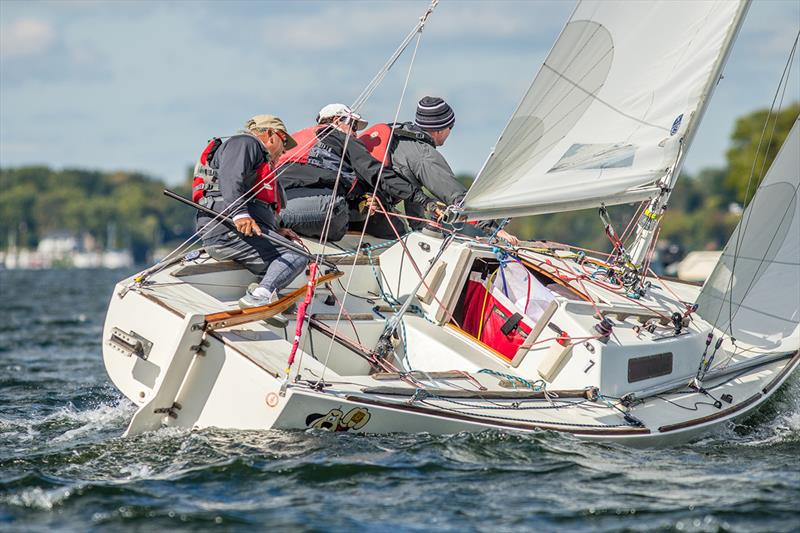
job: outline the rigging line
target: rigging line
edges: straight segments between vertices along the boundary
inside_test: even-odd
[[[356,110],[361,107],[367,98],[363,96],[373,84],[376,88],[381,82],[385,76],[391,69],[411,42],[416,34],[422,32],[430,16],[438,5],[439,0],[432,0],[424,14],[419,19],[416,25],[407,35],[395,51],[389,58],[382,68],[370,82],[359,97],[357,97],[353,104],[352,109]]]
[[[386,74],[405,50],[415,34],[421,31],[431,13],[438,3],[438,0],[433,0],[426,12],[414,28],[401,43],[394,53],[368,84],[356,100],[358,108],[363,105],[382,81]],[[255,192],[259,186],[267,185],[278,178],[283,171],[279,171],[269,183],[265,181],[256,184],[236,200],[216,217],[197,230],[181,244],[167,255],[159,264],[163,264],[172,257],[176,256],[183,250],[191,246],[194,241],[199,239],[202,231],[211,231],[220,225],[222,217],[245,196],[250,195],[244,204],[255,196]],[[213,227],[207,227],[213,223]],[[216,221],[217,217],[221,220]]]
[[[324,381],[324,378],[331,352],[341,319],[343,309],[347,300],[351,283],[355,272],[355,268],[358,258],[358,254],[356,254],[353,260],[345,291],[333,330],[331,342],[328,347],[321,377],[319,381]],[[424,25],[418,26],[418,30],[416,43],[409,64],[404,83],[395,113],[393,122],[397,122],[410,79],[413,67],[421,40]],[[383,157],[373,191],[372,197],[375,198],[386,163],[387,158]],[[372,212],[368,209],[363,225],[356,250],[360,250],[365,234],[367,225]],[[391,143],[394,131],[392,128],[388,142]],[[425,16],[426,20],[431,11],[431,7]],[[436,3],[432,3],[432,7],[435,7]]]
[[[438,3],[438,0],[433,0],[429,8],[414,28],[404,40],[393,55],[394,59],[389,60],[373,79],[373,81],[377,79],[375,83],[371,82],[362,92],[358,99],[358,107],[368,100],[383,79],[390,68],[407,47],[411,40],[415,34],[421,32],[429,16]],[[245,204],[254,197],[259,186],[263,187],[271,184],[276,181],[285,170],[276,169],[272,178],[255,184],[251,189],[236,200],[220,214],[225,213],[236,205]],[[323,140],[334,132],[330,131],[323,135],[319,140]],[[316,140],[310,139],[305,146],[309,145]],[[194,234],[196,235],[206,227],[205,226],[199,230]],[[246,200],[242,201],[242,197],[248,195]],[[207,230],[212,231],[217,225]]]
[[[745,206],[747,204],[758,158],[767,128],[769,124],[769,120],[783,85],[783,92],[781,96],[781,104],[789,81],[789,74],[793,64],[793,60],[800,37],[800,31],[798,31],[780,79],[763,128],[760,137],[747,185],[745,197]],[[726,293],[732,293],[733,289],[734,276],[738,254],[743,236],[747,229],[752,214],[748,212],[742,231],[738,232],[735,245],[732,265]],[[728,333],[733,338],[733,309],[732,298],[729,298],[728,310],[729,314]],[[713,323],[713,327],[717,329],[718,323],[724,306],[724,299],[722,304]],[[764,158],[766,161],[766,155],[769,149],[769,144],[772,140],[772,134],[765,150]],[[774,123],[777,123],[777,115]]]

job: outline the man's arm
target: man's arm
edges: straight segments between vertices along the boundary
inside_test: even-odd
[[[425,145],[420,145],[421,155],[416,161],[409,161],[412,166],[412,170],[422,185],[431,192],[436,199],[448,205],[455,204],[463,198],[467,191],[466,187],[458,181],[449,165],[441,154],[432,147]]]
[[[257,166],[265,161],[263,152],[255,141],[244,137],[236,137],[229,140],[219,154],[217,174],[220,188],[220,192],[226,205],[231,207],[231,214],[234,219],[244,216],[249,216],[243,196],[248,196],[253,183],[254,172]]]

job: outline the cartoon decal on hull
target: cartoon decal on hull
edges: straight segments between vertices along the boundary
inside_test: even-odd
[[[336,432],[347,431],[351,429],[358,430],[365,426],[369,420],[371,416],[367,408],[362,408],[359,407],[349,410],[345,415],[341,409],[336,408],[332,409],[326,414],[313,413],[306,416],[306,425],[308,428],[323,429]]]

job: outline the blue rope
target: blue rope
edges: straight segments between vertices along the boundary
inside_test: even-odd
[[[520,377],[484,368],[477,372],[487,374],[500,378],[503,378],[509,381],[516,388],[517,384],[521,385],[536,392],[540,392],[544,391],[546,386],[543,380],[530,381]]]

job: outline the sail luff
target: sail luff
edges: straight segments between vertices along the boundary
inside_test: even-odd
[[[716,87],[721,80],[722,72],[732,49],[733,43],[741,27],[750,4],[750,0],[743,0],[735,17],[735,22],[730,28],[724,44],[705,86],[702,91],[697,108],[689,119],[685,132],[680,141],[680,147],[677,159],[671,170],[665,176],[663,186],[660,192],[651,199],[645,213],[657,214],[658,218],[642,217],[637,226],[634,240],[630,247],[630,257],[633,264],[638,266],[642,265],[649,251],[662,215],[678,179],[687,154]]]
[[[737,37],[749,8],[751,0],[743,0],[736,15],[736,22],[730,29],[723,47],[723,53],[719,56],[712,75],[702,93],[699,106],[691,119],[683,138],[683,146],[678,159],[670,175],[670,181],[669,190],[673,188],[677,181],[689,150],[715,90],[721,79],[722,73],[732,50],[733,44]]]

